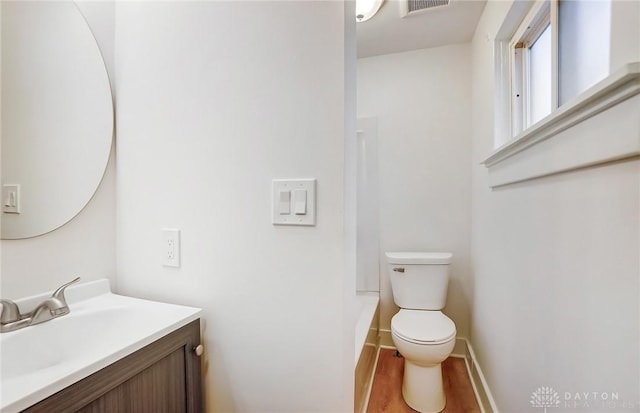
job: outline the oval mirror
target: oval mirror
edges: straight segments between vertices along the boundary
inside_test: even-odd
[[[95,39],[82,14],[72,1],[4,1],[0,2],[1,30],[1,143],[2,212],[0,220],[0,234],[2,239],[17,239],[33,237],[52,231],[73,219],[87,204],[97,189],[103,177],[111,151],[113,132],[113,106],[109,81],[103,59]]]

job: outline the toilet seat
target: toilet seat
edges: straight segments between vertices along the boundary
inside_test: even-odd
[[[400,338],[411,343],[426,345],[434,345],[447,342],[455,338],[456,330],[454,322],[440,311],[414,310],[401,309],[391,320],[391,331]]]

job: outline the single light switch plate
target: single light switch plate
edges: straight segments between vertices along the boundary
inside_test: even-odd
[[[20,184],[2,184],[2,212],[7,213],[20,214]]]
[[[163,266],[172,267],[180,267],[180,230],[178,229],[162,228],[162,241]]]
[[[279,225],[316,226],[316,178],[308,179],[274,179],[272,182],[272,225]],[[286,200],[290,203],[288,208],[281,204]],[[290,194],[289,196],[282,196],[282,192]]]

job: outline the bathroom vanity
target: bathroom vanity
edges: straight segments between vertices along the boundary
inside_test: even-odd
[[[200,359],[194,351],[200,342],[200,322],[196,320],[149,345],[51,396],[24,411],[30,413],[41,412],[45,413],[69,411],[99,413],[117,412],[194,413],[202,411],[202,404],[200,370]]]
[[[67,292],[70,314],[19,330],[0,334],[0,411],[8,413],[21,412],[144,412],[191,413],[203,411],[201,378],[200,309],[127,297],[111,293],[108,280],[101,280],[68,288]],[[42,300],[44,295],[16,301],[22,310]]]

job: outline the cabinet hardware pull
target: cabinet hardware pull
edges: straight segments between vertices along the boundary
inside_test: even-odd
[[[199,345],[193,348],[193,350],[197,356],[201,356],[203,354],[204,350],[204,346],[201,344],[199,344]]]
[[[397,268],[393,268],[393,271],[403,273],[405,272],[405,268],[399,267],[395,267]]]

